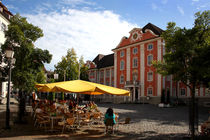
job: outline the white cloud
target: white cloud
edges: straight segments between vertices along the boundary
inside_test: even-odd
[[[111,49],[115,48],[118,44],[123,36],[128,35],[128,33],[132,28],[138,26],[121,19],[120,16],[110,11],[93,11],[85,10],[67,9],[63,9],[61,13],[56,12],[52,12],[47,14],[41,12],[41,13],[34,15],[30,14],[28,15],[24,15],[31,23],[40,27],[44,31],[44,36],[35,43],[36,46],[43,49],[47,49],[53,54],[53,58],[51,64],[46,67],[53,70],[54,64],[61,60],[61,57],[66,55],[68,49],[73,47],[76,51],[78,58],[82,55],[84,56],[85,60],[91,60],[96,57],[96,55],[100,53],[103,54],[108,54],[112,53]]]
[[[201,4],[197,6],[197,10],[199,10],[205,8],[210,7],[210,2],[206,2],[208,3]]]
[[[184,11],[182,7],[178,6],[177,7],[178,11],[182,14],[180,15],[184,15]]]
[[[69,5],[70,5],[74,7],[78,5],[84,4],[87,5],[96,5],[94,4],[96,3],[85,0],[63,0],[59,1],[60,4]]]
[[[200,0],[191,0],[194,2],[198,2]]]

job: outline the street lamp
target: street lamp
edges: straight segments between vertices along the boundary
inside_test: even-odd
[[[9,68],[8,75],[8,87],[7,98],[6,113],[6,129],[10,129],[10,123],[9,125],[10,119],[10,89],[11,75],[11,66],[12,62],[15,62],[11,59],[13,59],[14,53],[14,52],[11,47],[8,47],[5,52],[6,56],[5,54],[6,58],[8,58],[8,64]]]

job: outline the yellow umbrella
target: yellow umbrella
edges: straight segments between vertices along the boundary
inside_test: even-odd
[[[130,94],[130,92],[126,90],[120,89],[117,88],[104,85],[91,82],[89,82],[81,80],[73,80],[71,81],[59,82],[47,84],[41,85],[43,84],[37,84],[36,86],[39,91],[54,92],[69,92],[85,94],[94,95],[106,94],[117,95],[122,95],[129,96]]]

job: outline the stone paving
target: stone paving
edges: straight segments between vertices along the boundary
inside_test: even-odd
[[[165,135],[169,135],[173,136],[175,135],[186,136],[189,134],[188,117],[189,119],[188,112],[188,107],[186,106],[177,107],[173,108],[158,108],[157,106],[146,104],[147,105],[139,104],[109,104],[111,105],[104,104],[106,105],[101,105],[100,109],[104,112],[108,106],[113,107],[114,111],[119,113],[120,119],[119,121],[122,122],[124,121],[126,117],[132,118],[131,119],[131,123],[129,124],[119,125],[119,131],[132,134],[142,134],[145,136]],[[208,109],[201,108],[199,111],[199,125],[203,122],[208,119]]]
[[[15,126],[13,126],[13,129],[9,131],[4,130],[0,131],[0,140],[48,140],[57,139],[61,140],[68,139],[74,140],[85,139],[97,139],[110,140],[108,139],[123,140],[147,139],[174,140],[185,139],[189,136],[188,127],[188,106],[182,106],[171,108],[159,108],[154,105],[144,104],[97,104],[100,110],[105,113],[108,107],[112,107],[115,112],[119,113],[119,122],[118,131],[114,135],[110,136],[104,136],[104,130],[103,126],[96,128],[90,128],[93,130],[83,130],[77,133],[80,134],[71,134],[69,133],[61,135],[59,132],[58,134],[52,133],[47,133],[40,130],[34,128],[32,124],[26,125],[21,125],[22,133],[19,129],[19,125],[15,130]],[[209,116],[208,111],[210,109],[204,108],[199,108],[199,124],[207,120],[208,116]],[[4,118],[4,114],[2,118],[2,114],[5,110],[6,106],[4,105],[0,105],[0,113],[1,117],[0,121]],[[130,117],[132,121],[128,124],[124,124],[125,118]],[[15,105],[11,105],[11,112],[16,112],[17,106]],[[0,123],[0,130],[5,123]],[[89,133],[87,136],[87,131]]]

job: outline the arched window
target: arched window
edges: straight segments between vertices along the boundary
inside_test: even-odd
[[[150,96],[148,95],[153,95],[153,89],[154,88],[151,87],[147,88],[147,95]]]

